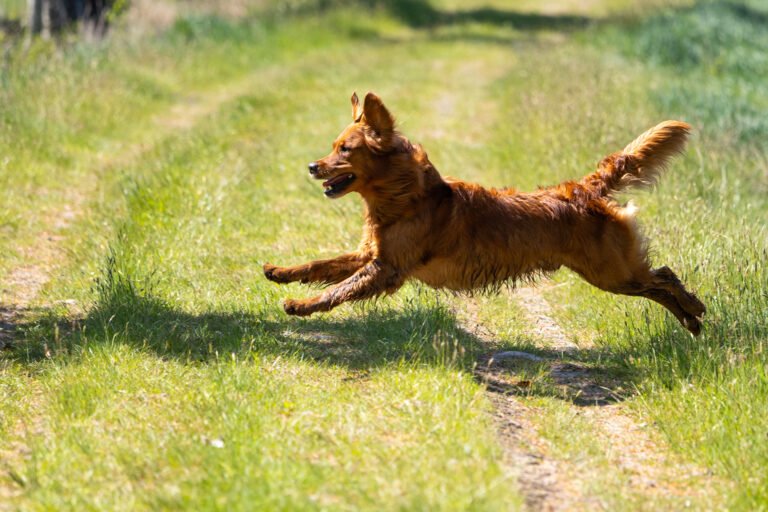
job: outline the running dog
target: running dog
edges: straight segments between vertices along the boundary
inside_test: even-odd
[[[365,204],[363,236],[356,251],[336,257],[291,267],[262,266],[266,278],[277,283],[297,282],[330,284],[323,292],[306,300],[285,300],[285,313],[302,316],[329,310],[347,301],[358,301],[397,291],[408,279],[414,278],[432,287],[461,292],[492,289],[503,283],[554,271],[565,265],[594,286],[612,293],[649,298],[667,308],[688,331],[698,336],[706,306],[685,288],[673,271],[665,266],[653,270],[648,260],[648,242],[638,230],[633,203],[621,207],[612,195],[629,187],[653,185],[671,157],[683,150],[691,126],[679,121],[665,121],[647,131],[621,151],[601,159],[595,172],[582,179],[528,193],[508,189],[488,189],[450,177],[442,177],[431,163],[424,149],[396,131],[393,117],[378,96],[368,92],[362,106],[356,94],[352,95],[353,122],[338,136],[329,155],[309,164],[309,175],[323,182],[325,196],[334,199],[354,191],[361,195]]]

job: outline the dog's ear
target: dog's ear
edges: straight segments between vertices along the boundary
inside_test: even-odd
[[[380,98],[372,92],[368,92],[365,98],[363,108],[363,114],[361,120],[370,130],[366,135],[367,142],[375,148],[383,150],[388,149],[391,144],[394,131],[394,120]]]
[[[366,124],[378,132],[383,132],[392,131],[394,127],[394,120],[380,98],[372,92],[368,92],[365,98],[363,109],[363,114]]]
[[[351,98],[351,102],[353,107],[353,122],[359,122],[363,114],[363,110],[357,95],[354,91]]]

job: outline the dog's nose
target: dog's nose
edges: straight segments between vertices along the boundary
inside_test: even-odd
[[[308,165],[308,166],[310,174],[314,175],[318,172],[319,166],[316,162],[313,162]]]

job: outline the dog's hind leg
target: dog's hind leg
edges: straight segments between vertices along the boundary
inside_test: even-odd
[[[657,302],[669,310],[685,328],[695,335],[700,333],[701,323],[698,317],[704,313],[705,307],[695,296],[686,290],[671,270],[665,267],[652,271],[644,257],[633,261],[626,259],[614,259],[610,265],[610,270],[605,269],[609,265],[603,265],[602,271],[597,267],[582,269],[576,269],[588,282],[601,289],[614,293],[632,296],[641,296]]]
[[[610,272],[603,271],[602,273],[592,272],[579,272],[583,277],[592,284],[603,290],[619,294],[644,297],[659,303],[670,311],[685,328],[695,335],[700,334],[701,323],[698,318],[705,312],[705,307],[695,296],[687,291],[674,273],[667,266],[651,271],[646,260],[642,260],[631,262],[619,260],[615,262]]]
[[[316,312],[328,311],[345,302],[361,300],[378,296],[384,293],[392,293],[402,286],[405,279],[402,274],[392,265],[375,259],[347,279],[329,288],[317,296],[303,300],[287,299],[284,303],[284,310],[291,315],[306,316]]]
[[[621,222],[622,218],[618,217],[603,226],[601,230],[596,229],[591,232],[600,234],[592,237],[585,237],[580,250],[573,253],[567,265],[596,287],[613,293],[644,297],[659,303],[670,311],[682,325],[695,335],[700,334],[701,324],[698,318],[705,313],[705,307],[694,295],[687,291],[672,270],[667,267],[652,270],[648,261],[646,246],[643,240],[636,230],[633,223]]]
[[[607,291],[633,296],[641,296],[657,302],[669,310],[683,326],[693,334],[698,336],[701,328],[701,323],[697,316],[687,311],[682,307],[674,293],[665,289],[657,288],[644,288],[638,283],[632,282]]]
[[[263,271],[266,278],[277,283],[286,283],[299,281],[303,283],[316,282],[331,284],[338,283],[350,277],[370,261],[371,257],[362,253],[356,252],[330,259],[313,261],[305,264],[291,267],[278,267],[268,263],[263,265]]]
[[[654,286],[672,293],[679,304],[687,313],[696,317],[702,316],[706,312],[706,308],[702,302],[692,293],[688,292],[673,271],[667,267],[664,266],[652,271]]]

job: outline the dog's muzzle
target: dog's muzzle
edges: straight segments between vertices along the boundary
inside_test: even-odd
[[[354,174],[350,173],[346,173],[334,177],[323,182],[324,192],[324,196],[331,198],[341,195],[356,178]]]

